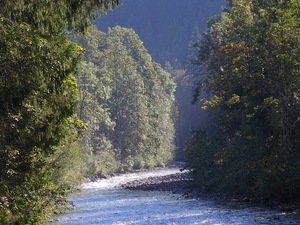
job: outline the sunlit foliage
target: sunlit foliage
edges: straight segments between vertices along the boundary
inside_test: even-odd
[[[174,147],[173,142],[174,130],[172,110],[174,99],[173,93],[175,86],[168,73],[162,69],[160,65],[154,62],[133,30],[119,27],[114,27],[106,33],[98,31],[95,27],[91,27],[84,39],[76,37],[79,42],[86,50],[85,61],[78,76],[78,80],[81,99],[80,104],[80,118],[88,123],[92,129],[85,136],[85,145],[89,146],[95,174],[102,175],[116,171],[121,171],[146,167],[160,166],[170,162],[173,158]]]

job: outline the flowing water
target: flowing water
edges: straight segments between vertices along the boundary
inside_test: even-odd
[[[145,224],[151,224],[155,225],[164,224],[168,225],[191,224],[228,225],[236,225],[245,224],[249,225],[256,224],[300,224],[300,218],[294,217],[290,215],[286,215],[278,211],[241,204],[236,203],[228,204],[222,204],[211,201],[206,201],[191,199],[183,199],[180,195],[157,192],[133,191],[115,187],[121,184],[133,180],[156,176],[163,176],[168,174],[179,173],[178,168],[170,168],[159,171],[135,173],[118,176],[108,179],[82,184],[82,192],[69,196],[75,205],[75,209],[67,212],[55,218],[51,225],[95,225],[100,224],[123,225],[136,224],[140,225]]]

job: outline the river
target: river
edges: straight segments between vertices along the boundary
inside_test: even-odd
[[[192,199],[186,199],[179,195],[168,193],[155,192],[135,191],[118,188],[120,184],[134,180],[144,178],[155,176],[162,176],[175,173],[178,173],[178,168],[169,168],[158,171],[127,174],[95,182],[84,183],[81,188],[81,192],[71,195],[70,200],[75,204],[75,209],[58,216],[54,220],[50,225],[106,225],[129,225],[133,224],[138,225],[150,224],[157,225],[204,224],[211,225],[232,225],[275,224],[288,225],[300,224],[300,218],[291,216],[278,211],[236,203],[217,203],[213,201],[207,201]]]

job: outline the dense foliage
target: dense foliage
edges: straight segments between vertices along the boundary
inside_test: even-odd
[[[187,54],[189,59],[194,58],[195,49],[192,48],[196,38],[200,33],[205,31],[207,20],[211,17],[221,13],[221,5],[224,5],[224,0],[190,0],[186,1],[180,0],[124,0],[121,7],[109,12],[108,14],[95,21],[95,25],[102,31],[107,31],[109,27],[113,27],[117,25],[128,28],[132,28],[136,32],[154,61],[164,65],[168,62],[171,66],[164,67],[171,75],[175,79],[176,85],[175,95],[178,114],[175,128],[176,132],[176,137],[175,141],[176,149],[176,160],[184,160],[183,153],[184,146],[191,135],[190,131],[196,129],[201,129],[206,128],[211,129],[209,115],[210,113],[204,110],[199,110],[201,103],[191,104],[192,95],[192,80],[195,67],[190,65],[186,66],[187,60]]]
[[[208,76],[198,77],[196,95],[202,90],[208,91],[211,95],[211,99],[201,99],[204,103],[204,108],[212,110],[215,114],[218,129],[213,137],[209,137],[203,132],[197,132],[187,147],[186,152],[189,167],[194,170],[194,174],[203,188],[207,190],[224,190],[233,192],[259,196],[275,197],[282,200],[288,200],[300,196],[300,112],[300,88],[300,21],[299,17],[300,5],[299,0],[274,0],[268,1],[246,0],[232,0],[230,8],[225,10],[220,17],[210,21],[208,29],[202,36],[197,47],[199,48],[198,60],[199,66],[205,66]]]
[[[106,175],[115,171],[121,171],[163,165],[170,162],[173,158],[174,147],[173,143],[174,135],[173,106],[174,98],[173,94],[175,86],[168,73],[162,69],[160,65],[154,62],[133,30],[119,27],[112,28],[106,33],[98,31],[96,27],[91,27],[84,38],[74,37],[86,49],[85,60],[77,77],[79,85],[80,99],[80,119],[88,123],[91,129],[85,133],[83,144],[84,148],[89,149],[90,155],[90,173],[97,175]]]
[[[67,204],[66,197],[71,188],[69,179],[65,179],[65,172],[67,167],[72,167],[70,159],[77,160],[80,156],[80,151],[75,142],[85,125],[75,117],[78,101],[78,94],[76,81],[73,75],[82,56],[82,48],[68,40],[65,28],[83,31],[94,17],[117,5],[118,1],[113,0],[99,1],[47,1],[9,1],[5,0],[0,2],[0,121],[0,216],[0,224],[36,224],[40,223],[50,214],[58,211]]]

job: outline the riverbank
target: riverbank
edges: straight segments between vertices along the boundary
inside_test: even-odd
[[[193,186],[193,180],[190,174],[186,171],[187,172],[178,173],[164,176],[152,177],[144,179],[140,179],[129,182],[126,183],[121,185],[122,188],[133,190],[151,191],[155,191],[170,192],[176,194],[186,195],[192,191],[191,187]]]
[[[300,202],[295,202],[283,203],[275,201],[271,199],[259,199],[251,198],[247,196],[239,196],[229,195],[222,193],[209,193],[201,191],[198,187],[194,185],[193,179],[191,175],[188,171],[182,171],[181,173],[178,168],[178,173],[164,176],[151,177],[144,179],[139,179],[119,185],[123,188],[131,190],[150,191],[155,191],[166,192],[180,195],[184,198],[204,200],[209,200],[221,203],[222,204],[246,204],[259,206],[271,208],[278,210],[285,214],[289,214],[300,215]]]
[[[206,193],[200,190],[199,187],[195,186],[194,181],[191,175],[187,170],[180,172],[180,169],[178,169],[178,173],[164,176],[151,177],[144,179],[140,179],[125,183],[120,185],[120,187],[131,190],[150,191],[155,191],[166,192],[180,195],[184,198],[190,198],[205,200],[210,200],[223,202],[236,201],[245,202],[249,202],[245,199],[238,200],[232,196],[216,193]]]

